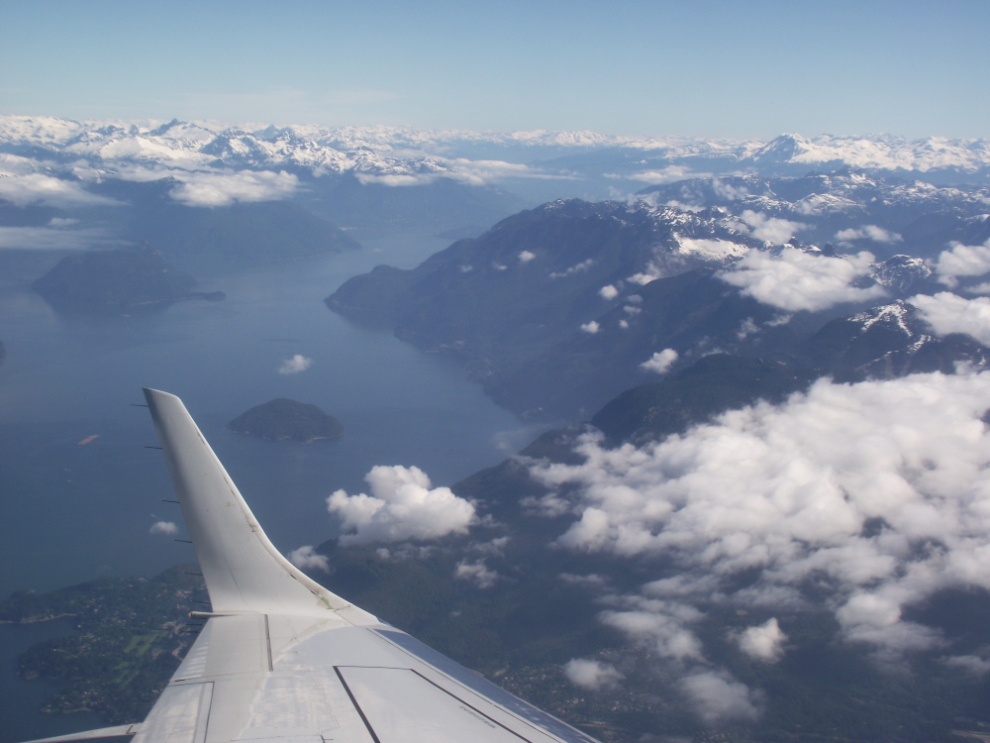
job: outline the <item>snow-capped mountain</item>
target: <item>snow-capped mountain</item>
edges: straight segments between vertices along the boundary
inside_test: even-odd
[[[656,178],[670,180],[677,170],[665,174],[656,168],[684,162],[693,162],[695,171],[717,164],[716,170],[775,172],[781,168],[809,170],[838,167],[912,173],[947,171],[969,174],[980,173],[990,167],[990,141],[933,137],[912,141],[891,136],[839,137],[824,135],[810,139],[794,134],[783,135],[769,142],[716,139],[613,136],[590,132],[554,132],[540,131],[503,133],[444,130],[425,131],[399,127],[229,126],[218,122],[88,121],[0,115],[0,151],[67,164],[83,161],[91,166],[111,169],[138,166],[169,168],[237,168],[306,170],[317,176],[350,172],[375,177],[393,176],[419,178],[443,176],[470,182],[524,176],[532,168],[500,170],[492,161],[463,154],[482,145],[498,155],[498,163],[532,166],[537,160],[545,163],[534,168],[544,175],[560,175],[552,157],[610,150],[617,160],[599,162],[600,174],[586,168],[585,176],[603,175],[614,165],[620,177],[649,181]]]

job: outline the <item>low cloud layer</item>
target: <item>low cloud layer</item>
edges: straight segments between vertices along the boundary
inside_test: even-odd
[[[109,237],[102,229],[66,229],[59,225],[51,227],[16,227],[0,226],[0,249],[33,250],[84,250],[97,247],[106,248],[121,244],[121,241]]]
[[[280,375],[292,375],[300,373],[308,369],[312,364],[312,359],[296,353],[293,357],[284,360],[277,370]]]
[[[647,638],[663,656],[684,659],[700,658],[704,651],[692,628],[700,605],[716,600],[746,608],[771,607],[778,611],[799,611],[821,605],[822,598],[804,594],[811,581],[836,619],[844,640],[865,643],[881,658],[896,659],[911,651],[938,649],[944,644],[938,630],[903,620],[903,609],[950,587],[990,587],[990,434],[983,418],[990,407],[990,372],[954,375],[930,374],[848,385],[822,380],[777,407],[764,403],[723,414],[713,422],[646,446],[605,449],[598,438],[587,434],[576,449],[587,459],[582,465],[532,463],[531,474],[554,491],[553,498],[568,504],[578,519],[557,541],[563,548],[658,561],[658,578],[602,615],[604,621],[634,637]],[[779,628],[768,623],[739,635],[740,649],[766,661],[776,656],[785,640]]]
[[[761,692],[753,690],[724,671],[714,670],[699,670],[681,679],[681,688],[696,711],[705,722],[711,725],[733,721],[755,721],[760,717],[764,696]]]
[[[970,277],[981,276],[990,272],[990,239],[982,245],[969,246],[956,242],[951,243],[950,250],[941,252],[935,263],[935,273],[939,277],[939,281],[950,288],[958,286],[958,277]]]
[[[919,309],[921,316],[933,327],[937,334],[942,336],[952,333],[961,333],[971,335],[983,345],[990,345],[990,297],[980,297],[967,299],[949,292],[940,292],[933,296],[925,295],[914,296],[908,301]]]
[[[290,197],[297,189],[299,184],[297,176],[283,171],[277,173],[269,171],[245,171],[235,172],[179,172],[170,174],[180,179],[180,183],[171,190],[170,194],[173,199],[191,206],[209,207],[228,206],[235,202],[254,202],[280,200]]]
[[[60,178],[45,172],[39,172],[43,168],[35,161],[13,155],[0,153],[0,198],[20,206],[36,204],[65,208],[92,206],[116,206],[122,203],[109,198],[88,192],[81,181],[71,178]]]
[[[847,244],[855,240],[864,240],[864,239],[886,244],[891,244],[902,241],[901,235],[889,231],[876,225],[866,225],[859,228],[851,228],[837,232],[835,236],[838,241]]]
[[[884,287],[876,285],[861,287],[856,284],[868,276],[874,263],[874,256],[866,251],[853,255],[833,257],[810,253],[787,247],[775,255],[760,251],[750,251],[729,270],[721,272],[718,276],[722,280],[741,289],[742,294],[751,296],[760,302],[790,312],[802,310],[819,311],[837,304],[870,300],[885,296]]]
[[[149,531],[151,534],[174,535],[178,533],[178,526],[173,522],[163,521],[159,521],[152,525]]]
[[[475,508],[470,502],[457,496],[447,487],[433,488],[427,475],[419,467],[375,466],[365,477],[372,494],[349,495],[343,490],[336,491],[327,499],[328,511],[341,519],[343,533],[339,542],[344,545],[378,542],[399,542],[407,540],[430,540],[453,534],[465,534],[476,518]]]
[[[329,569],[328,558],[324,555],[316,553],[314,547],[310,545],[304,545],[288,554],[288,558],[291,563],[297,567],[304,570],[312,570],[317,569],[328,573]]]

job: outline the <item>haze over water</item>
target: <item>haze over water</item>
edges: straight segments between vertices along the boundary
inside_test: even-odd
[[[195,271],[203,289],[227,292],[224,302],[184,301],[155,316],[111,321],[68,320],[55,315],[40,298],[21,287],[0,289],[0,326],[9,357],[0,368],[0,556],[0,595],[27,588],[44,591],[105,575],[153,575],[173,564],[195,560],[191,547],[148,531],[157,520],[174,521],[185,538],[179,507],[161,501],[175,497],[159,450],[152,423],[143,404],[142,386],[156,387],[181,396],[278,549],[285,553],[304,544],[319,544],[335,534],[324,500],[333,490],[367,491],[363,476],[376,464],[418,465],[439,485],[449,484],[500,460],[535,434],[512,414],[496,407],[450,363],[412,349],[388,333],[354,327],[327,309],[322,300],[348,278],[383,262],[409,268],[447,244],[435,238],[418,236],[365,241],[363,251],[212,276]],[[225,424],[252,406],[283,396],[315,404],[343,422],[346,436],[339,442],[270,442],[231,433]],[[313,360],[303,373],[282,376],[276,369],[296,353]]]

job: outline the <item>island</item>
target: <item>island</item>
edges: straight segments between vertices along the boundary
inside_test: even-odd
[[[278,398],[250,409],[229,423],[228,427],[236,433],[257,436],[270,441],[293,440],[309,443],[318,440],[338,440],[343,436],[344,430],[341,423],[315,405],[303,403],[287,398]]]
[[[32,288],[39,294],[58,312],[71,315],[110,316],[128,316],[134,314],[144,314],[164,309],[175,302],[188,299],[224,300],[224,292],[194,292],[197,281],[190,275],[169,265],[158,251],[146,245],[113,250],[90,251],[65,257],[51,270],[32,284]]]

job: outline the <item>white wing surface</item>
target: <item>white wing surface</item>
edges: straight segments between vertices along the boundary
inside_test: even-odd
[[[592,738],[532,706],[325,589],[297,570],[274,548],[179,398],[157,390],[144,390],[184,516],[213,603],[205,627],[144,723],[52,739],[66,743],[96,736],[132,736],[133,743],[326,743],[330,741],[377,743],[596,743]]]

